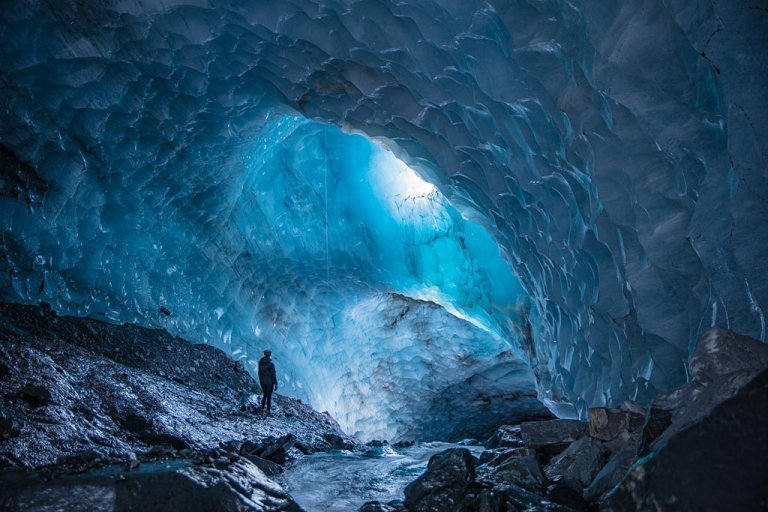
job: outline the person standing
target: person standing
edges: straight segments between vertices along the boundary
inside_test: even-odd
[[[259,360],[258,371],[259,382],[263,392],[263,395],[260,408],[260,413],[271,416],[271,400],[273,391],[278,389],[276,377],[275,367],[271,359],[271,350],[264,350],[264,356]]]

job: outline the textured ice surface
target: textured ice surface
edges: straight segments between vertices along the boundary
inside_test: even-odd
[[[490,350],[499,336],[531,363],[540,395],[562,414],[582,413],[586,405],[643,400],[686,379],[685,360],[699,334],[715,322],[765,340],[766,254],[768,253],[768,17],[763,8],[746,2],[634,0],[606,6],[604,2],[311,1],[220,2],[27,2],[3,11],[0,54],[4,297],[27,301],[49,300],[57,309],[158,325],[232,348],[250,359],[268,339],[285,364],[330,365],[332,350],[349,354],[358,349],[350,336],[335,339],[331,334],[360,325],[375,340],[382,319],[351,320],[361,304],[383,301],[391,307],[392,292],[429,300],[443,306],[429,322],[467,321],[459,340],[485,334],[476,351]],[[325,137],[349,137],[303,118],[329,122],[384,143],[450,201],[460,214],[424,207],[441,196],[416,180],[393,180],[413,191],[413,201],[400,200],[382,206],[371,220],[376,198],[393,182],[386,179],[328,181],[309,162],[331,159],[353,166],[365,159],[351,140],[326,147]],[[525,293],[516,291],[498,307],[497,262],[484,241],[474,248],[463,247],[460,231],[478,229],[456,221],[462,216],[486,227],[514,271]],[[293,365],[292,385],[305,387],[307,395],[323,393],[308,377],[309,368]],[[355,213],[332,210],[326,218],[325,186]],[[395,232],[374,222],[404,214]],[[445,333],[439,337],[456,352],[467,345]],[[493,261],[462,268],[463,263],[491,253]],[[528,324],[517,313],[507,313],[524,303]]]

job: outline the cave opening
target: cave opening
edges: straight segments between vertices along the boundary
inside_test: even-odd
[[[247,328],[238,327],[236,318],[226,319],[239,334],[229,348],[254,370],[262,348],[270,348],[283,364],[287,390],[321,410],[328,410],[346,430],[364,439],[437,438],[466,436],[500,419],[541,409],[532,398],[536,387],[521,343],[528,297],[488,231],[464,217],[440,192],[390,151],[383,142],[295,115],[276,116],[241,152],[243,171],[233,217],[245,243],[243,251],[267,277],[245,291],[255,312]],[[500,406],[494,397],[524,391],[527,400]],[[483,404],[447,415],[445,401]],[[466,417],[479,414],[485,418],[473,425]]]

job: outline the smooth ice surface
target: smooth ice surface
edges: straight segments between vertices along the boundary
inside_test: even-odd
[[[562,415],[583,414],[587,405],[643,400],[686,379],[685,361],[700,333],[715,323],[766,340],[768,169],[768,16],[760,6],[743,0],[729,2],[636,0],[611,4],[592,1],[325,1],[301,0],[217,2],[107,0],[96,2],[23,2],[0,13],[0,141],[3,298],[33,302],[44,299],[63,311],[155,325],[230,348],[235,356],[252,360],[268,341],[297,393],[349,417],[346,425],[375,432],[409,431],[408,420],[380,420],[403,400],[374,378],[384,357],[370,359],[373,347],[408,339],[411,347],[392,362],[404,375],[386,380],[427,395],[426,403],[482,374],[500,386],[507,378],[490,355],[503,347],[518,362],[531,364],[539,396]],[[428,313],[420,344],[411,333],[388,338],[384,318],[412,300]],[[373,175],[383,153],[370,140],[391,150],[399,160]],[[477,368],[460,362],[478,355]]]

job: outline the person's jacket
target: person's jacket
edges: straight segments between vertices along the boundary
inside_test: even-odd
[[[262,387],[275,386],[276,389],[276,376],[274,364],[268,356],[265,356],[260,359],[258,367],[258,375],[260,383]]]

